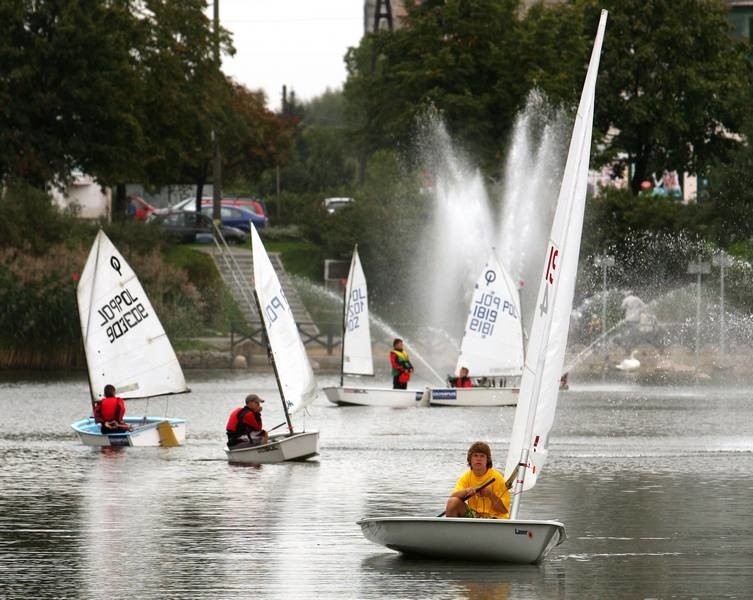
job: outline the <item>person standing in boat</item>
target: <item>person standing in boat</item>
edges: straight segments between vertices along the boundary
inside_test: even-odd
[[[249,394],[245,400],[245,406],[234,409],[231,413],[226,426],[226,432],[228,439],[227,446],[231,448],[245,442],[252,446],[268,443],[268,433],[263,429],[262,418],[262,404],[265,401],[256,394]]]
[[[408,382],[413,371],[413,367],[406,352],[403,347],[403,340],[397,337],[393,342],[393,348],[390,353],[391,372],[393,379],[393,389],[407,389]]]
[[[445,517],[488,518],[504,519],[509,518],[510,496],[504,477],[500,472],[492,468],[492,457],[489,445],[484,442],[478,441],[472,444],[467,453],[467,462],[470,469],[459,478],[452,494],[446,502]],[[494,479],[493,483],[483,486],[491,479]]]
[[[454,380],[453,386],[457,388],[468,388],[473,387],[473,383],[469,375],[469,370],[465,367],[461,367],[459,372],[459,376]]]
[[[124,422],[125,414],[125,403],[123,399],[116,396],[116,390],[113,385],[107,384],[104,389],[104,396],[100,401],[95,404],[94,412],[95,420],[101,424],[101,434],[120,433],[131,431],[132,427]]]

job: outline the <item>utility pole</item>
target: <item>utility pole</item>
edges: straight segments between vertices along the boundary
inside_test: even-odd
[[[726,331],[725,316],[725,298],[724,294],[725,278],[725,268],[731,266],[731,259],[725,252],[721,251],[712,257],[712,265],[720,267],[720,354],[725,354]]]
[[[594,258],[594,263],[596,267],[602,266],[603,282],[602,318],[602,335],[604,335],[607,330],[607,299],[608,295],[607,290],[607,269],[614,266],[615,262],[614,258],[609,255],[605,254],[603,255],[599,255]],[[606,336],[604,336],[604,345],[606,345]]]
[[[697,375],[699,363],[700,339],[701,302],[701,297],[702,275],[710,273],[711,269],[710,264],[701,260],[700,255],[697,260],[688,264],[688,274],[697,274],[697,296],[696,319],[695,357],[695,370]]]
[[[214,148],[213,167],[213,219],[219,227],[221,220],[222,177],[221,170],[221,160],[220,143],[216,127],[213,127],[211,135]],[[219,18],[219,0],[214,0],[213,7],[214,49],[214,60],[217,71],[218,82],[221,76],[220,47]]]

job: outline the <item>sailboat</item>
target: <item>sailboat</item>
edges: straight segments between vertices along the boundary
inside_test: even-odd
[[[236,447],[226,450],[228,461],[232,463],[263,464],[306,459],[319,454],[319,431],[294,431],[291,416],[313,403],[317,396],[317,384],[293,315],[278,278],[256,229],[251,227],[252,242],[254,293],[259,313],[269,344],[273,367],[288,430],[287,432],[269,436],[268,443],[254,446]]]
[[[180,365],[167,336],[137,276],[103,231],[99,230],[77,286],[77,300],[87,365],[92,407],[107,384],[116,387],[116,394],[125,400],[139,398],[144,399],[189,391]],[[84,444],[94,446],[176,446],[184,442],[186,434],[185,419],[146,416],[142,417],[126,417],[125,422],[133,427],[131,432],[101,434],[100,424],[91,416],[71,424]]]
[[[476,283],[470,304],[456,369],[457,374],[463,367],[467,368],[476,383],[474,387],[462,388],[454,387],[441,389],[432,388],[430,392],[430,404],[450,406],[516,406],[524,358],[519,289],[493,250]]]
[[[405,390],[386,388],[344,386],[344,375],[373,376],[374,372],[370,328],[367,284],[358,253],[357,244],[353,252],[344,298],[340,386],[323,387],[323,391],[330,402],[339,405],[383,406],[396,408],[425,405],[428,399],[427,390]]]
[[[467,560],[480,560],[510,563],[539,563],[551,548],[565,540],[565,526],[559,521],[518,519],[521,495],[536,484],[546,457],[550,431],[553,423],[561,371],[563,365],[576,278],[586,194],[596,82],[607,12],[602,10],[598,29],[578,109],[544,263],[537,301],[505,468],[506,481],[514,480],[510,519],[474,519],[427,517],[393,517],[364,519],[358,522],[365,537],[371,541],[404,553],[425,556]]]

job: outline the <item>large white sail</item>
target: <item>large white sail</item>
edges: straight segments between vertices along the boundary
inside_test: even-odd
[[[524,360],[520,302],[518,288],[510,275],[492,252],[476,283],[469,310],[456,369],[457,374],[462,366],[468,368],[471,376],[475,377],[512,376],[521,374]]]
[[[356,246],[353,253],[346,289],[343,331],[343,363],[342,370],[344,374],[365,375],[370,375],[374,374],[369,318],[368,293],[366,281]]]
[[[122,398],[141,398],[188,391],[183,373],[171,344],[145,292],[133,270],[101,229],[92,247],[77,287],[77,301],[92,394],[102,394],[105,385],[112,384]]]
[[[254,279],[254,285],[261,311],[261,315],[272,352],[283,396],[291,415],[313,402],[317,394],[316,381],[293,315],[279,280],[256,230],[251,227]]]
[[[505,476],[509,477],[522,457],[526,462],[523,490],[534,486],[546,457],[550,431],[553,423],[569,328],[569,323],[576,280],[587,186],[596,81],[607,13],[602,11],[598,29],[577,113],[547,250],[534,315],[505,470]]]

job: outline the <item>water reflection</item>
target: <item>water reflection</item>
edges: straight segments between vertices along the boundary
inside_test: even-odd
[[[67,425],[80,415],[87,382],[69,380],[0,384],[0,573],[6,598],[136,597],[141,598],[387,598],[494,598],[747,597],[753,588],[750,505],[753,488],[753,404],[748,390],[643,389],[636,391],[572,390],[562,397],[546,472],[521,506],[521,518],[552,518],[565,522],[569,538],[541,566],[517,566],[409,560],[365,540],[355,522],[362,517],[438,514],[465,464],[465,452],[471,439],[489,440],[497,463],[504,460],[510,409],[342,410],[324,403],[315,405],[306,425],[321,431],[321,455],[318,461],[254,467],[228,464],[223,451],[225,417],[249,389],[260,390],[269,379],[215,375],[191,384],[195,391],[177,405],[190,424],[186,445],[178,448],[88,448],[81,445]],[[49,406],[52,420],[37,418]],[[269,423],[279,416],[270,410]]]

